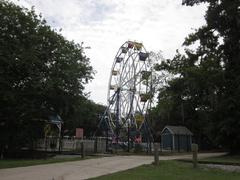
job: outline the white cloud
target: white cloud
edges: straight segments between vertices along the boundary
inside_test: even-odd
[[[119,47],[127,40],[136,40],[144,43],[147,50],[155,51],[162,50],[165,58],[172,58],[176,49],[181,48],[184,39],[190,32],[204,24],[204,14],[206,9],[205,5],[190,7],[182,6],[180,0],[163,0],[159,1],[155,0],[120,0],[55,0],[12,0],[16,3],[28,7],[35,6],[36,11],[42,14],[49,24],[55,28],[63,28],[62,34],[68,39],[79,43],[84,41],[86,46],[91,46],[91,50],[86,50],[86,54],[90,57],[92,65],[97,72],[94,80],[87,86],[87,90],[91,91],[91,98],[97,102],[106,103],[107,88],[110,71],[114,57]]]

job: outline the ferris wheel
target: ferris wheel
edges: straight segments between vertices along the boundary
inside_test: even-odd
[[[108,104],[106,112],[107,119],[109,128],[112,132],[118,136],[123,131],[130,127],[138,131],[146,125],[146,119],[147,111],[150,109],[153,96],[152,77],[153,66],[150,57],[149,59],[149,54],[144,47],[142,43],[131,41],[127,41],[120,47],[114,59],[111,71],[109,80],[107,102]]]

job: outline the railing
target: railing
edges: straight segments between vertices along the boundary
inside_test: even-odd
[[[59,144],[60,144],[60,151],[65,152],[76,152],[80,151],[82,141],[84,144],[84,148],[87,154],[96,153],[105,153],[106,151],[106,139],[102,138],[87,139],[69,138],[65,138],[61,139],[60,143],[59,142],[59,138],[57,137],[46,137],[48,138],[38,140],[37,143],[36,149],[39,150],[51,152],[58,151],[59,149]]]

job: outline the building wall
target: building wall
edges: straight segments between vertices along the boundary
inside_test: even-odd
[[[172,147],[173,149],[172,143],[173,145],[173,137],[171,133],[166,129],[165,129],[161,136],[161,139],[162,149],[169,150],[173,150]]]
[[[174,135],[175,142],[174,147],[176,151],[190,151],[191,149],[191,136],[189,135]]]

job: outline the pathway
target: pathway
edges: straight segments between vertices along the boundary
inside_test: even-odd
[[[34,166],[13,168],[5,169],[0,169],[0,179],[3,180],[77,180],[90,178],[125,170],[139,166],[145,164],[149,164],[153,162],[153,156],[113,156],[111,157],[107,157],[77,161],[58,163],[53,164],[39,165]],[[159,160],[169,160],[187,158],[187,159],[191,158],[191,155],[183,155],[179,156],[161,156]],[[222,153],[206,153],[204,154],[199,154],[199,157],[205,157],[218,156]]]

